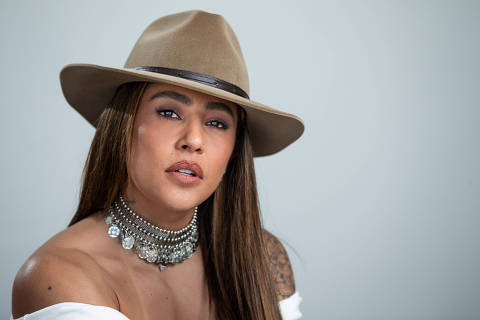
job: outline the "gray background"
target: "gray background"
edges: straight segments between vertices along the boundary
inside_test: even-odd
[[[299,2],[235,1],[193,1],[7,1],[0,3],[1,137],[1,238],[0,317],[6,319],[10,315],[11,287],[16,271],[35,249],[66,226],[77,205],[81,172],[94,131],[66,102],[60,89],[58,74],[63,64],[82,62],[121,67],[139,35],[149,23],[160,16],[189,9],[203,9],[224,15],[238,35],[249,69],[252,99],[301,116],[306,124],[305,136],[279,154],[255,160],[265,225],[286,243],[293,264],[298,290],[304,299],[300,307],[306,319],[480,319],[480,145],[479,141],[480,99],[480,1],[323,1]]]

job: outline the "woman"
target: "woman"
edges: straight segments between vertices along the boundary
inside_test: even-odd
[[[298,305],[301,299],[295,288],[291,266],[284,248],[274,236],[262,228],[256,187],[253,157],[275,154],[300,137],[304,129],[302,120],[294,115],[264,106],[248,99],[248,74],[236,36],[223,17],[198,10],[183,12],[158,19],[149,25],[137,41],[123,69],[71,63],[60,74],[62,89],[67,101],[97,129],[85,166],[79,206],[68,228],[53,237],[35,252],[18,271],[12,292],[12,318],[45,319],[295,319],[300,316]]]

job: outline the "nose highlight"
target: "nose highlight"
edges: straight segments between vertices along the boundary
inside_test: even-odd
[[[203,151],[204,140],[202,128],[202,124],[200,120],[193,120],[193,119],[186,124],[184,132],[179,142],[182,149],[189,149],[192,151]]]

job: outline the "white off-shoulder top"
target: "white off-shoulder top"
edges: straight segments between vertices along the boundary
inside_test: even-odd
[[[110,307],[94,305],[76,302],[61,302],[44,308],[23,316],[22,318],[13,319],[12,315],[10,316],[10,320],[44,320],[50,319],[69,320],[88,320],[92,319],[113,320],[131,320],[119,311]],[[299,319],[302,315],[299,309],[299,305],[302,299],[297,291],[293,295],[279,302],[280,309],[283,320],[292,320]]]

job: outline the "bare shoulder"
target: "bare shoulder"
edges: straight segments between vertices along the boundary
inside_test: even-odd
[[[287,252],[281,242],[270,232],[264,229],[264,240],[269,262],[269,266],[276,284],[277,294],[280,301],[290,296],[295,293],[295,284],[293,272]]]
[[[49,241],[37,250],[19,269],[14,280],[12,290],[12,316],[17,318],[44,308],[48,306],[62,302],[79,302],[97,305],[102,305],[119,309],[115,293],[105,281],[104,272],[94,259],[86,252],[80,249],[64,247],[56,245],[56,239]]]

